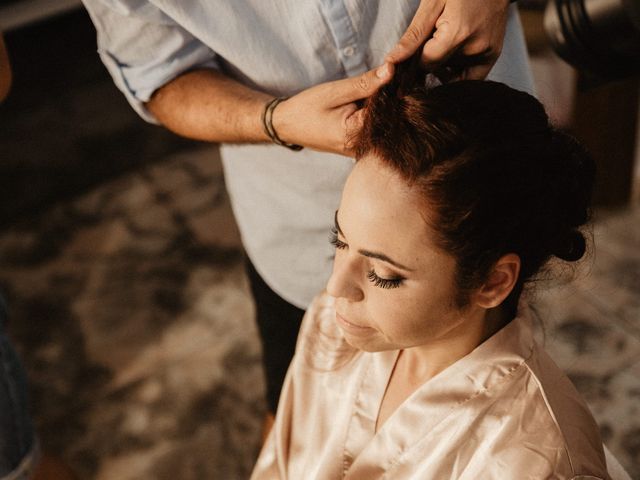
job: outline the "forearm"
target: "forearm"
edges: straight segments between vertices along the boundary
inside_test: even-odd
[[[157,90],[146,105],[150,112],[168,129],[182,136],[198,140],[229,143],[244,143],[267,142],[270,140],[263,130],[261,119],[262,110],[269,99],[269,95],[249,88],[217,71],[211,70],[195,70],[181,75]]]

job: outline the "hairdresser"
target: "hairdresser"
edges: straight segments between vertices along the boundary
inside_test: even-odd
[[[247,255],[247,270],[257,309],[257,320],[263,347],[269,410],[274,412],[305,307],[330,277],[333,253],[326,241],[330,218],[338,204],[343,184],[352,167],[351,153],[346,146],[347,129],[359,126],[358,103],[390,79],[394,64],[406,58],[424,44],[423,62],[451,78],[491,78],[531,92],[531,81],[517,9],[506,0],[397,0],[393,1],[313,0],[304,2],[251,0],[198,2],[123,0],[83,0],[96,27],[99,53],[116,84],[134,108],[146,121],[160,124],[184,137],[220,143],[227,187]],[[306,90],[321,83],[325,87]]]

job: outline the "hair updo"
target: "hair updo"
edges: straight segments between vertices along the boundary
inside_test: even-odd
[[[496,261],[506,253],[516,253],[521,259],[521,270],[517,284],[505,305],[514,310],[523,287],[552,256],[570,262],[579,260],[586,251],[586,240],[580,229],[590,218],[589,205],[595,170],[594,161],[573,138],[553,128],[541,103],[531,95],[492,81],[460,81],[431,88],[425,87],[425,73],[420,71],[418,55],[397,66],[393,80],[366,101],[364,108],[364,124],[353,140],[357,160],[371,153],[396,171],[422,193],[429,213],[427,217],[441,248],[457,259],[458,307],[468,304],[469,293],[484,282]]]

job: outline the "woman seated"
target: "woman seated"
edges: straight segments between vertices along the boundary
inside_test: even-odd
[[[527,306],[528,287],[544,271],[547,278],[552,265],[577,261],[586,253],[585,226],[594,172],[593,162],[573,140],[552,128],[541,104],[531,96],[494,82],[462,81],[428,89],[414,64],[400,65],[392,82],[369,99],[364,109],[364,126],[354,140],[357,162],[345,185],[331,240],[336,249],[333,273],[324,292],[315,299],[305,315],[294,359],[287,375],[274,426],[253,473],[253,479],[547,479],[608,478],[598,425],[569,380],[535,341],[532,332],[532,313]]]

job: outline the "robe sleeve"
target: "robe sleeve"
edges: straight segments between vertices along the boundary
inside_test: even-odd
[[[304,391],[306,395],[314,397],[314,390],[322,388],[317,381],[323,374],[316,368],[328,367],[332,369],[336,366],[330,361],[336,349],[343,347],[344,339],[335,326],[333,304],[333,299],[324,292],[315,298],[307,310],[303,319],[298,337],[295,354],[288,370],[281,393],[274,425],[260,454],[250,480],[289,479],[292,450],[292,432],[294,416],[298,414],[296,426],[298,434],[307,428],[311,431],[308,425],[301,424],[301,412],[304,412],[304,418],[309,419],[314,416],[310,413],[311,406],[305,403],[299,392]]]

